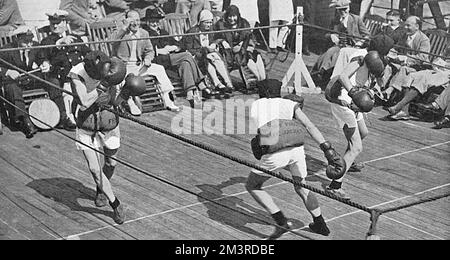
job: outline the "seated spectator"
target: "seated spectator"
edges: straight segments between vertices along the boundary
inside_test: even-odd
[[[47,80],[53,82],[58,82],[61,87],[68,91],[71,91],[70,79],[67,77],[71,69],[83,61],[85,56],[90,50],[87,45],[75,46],[69,47],[63,45],[75,43],[82,43],[83,41],[80,36],[69,34],[66,19],[68,15],[68,11],[59,10],[55,10],[46,13],[49,19],[50,25],[50,32],[48,36],[41,41],[41,45],[59,45],[59,47],[41,49],[40,55],[43,62],[47,62],[50,66],[49,72],[44,74]],[[62,128],[69,130],[75,130],[76,126],[74,116],[72,112],[72,105],[73,97],[65,93],[58,93],[59,98],[56,103],[60,109],[61,115],[60,123]]]
[[[194,108],[194,96],[197,96],[192,92],[199,90],[204,90],[208,96],[209,95],[216,94],[207,89],[204,81],[204,76],[193,57],[189,52],[182,52],[178,42],[172,37],[168,37],[166,38],[153,39],[153,45],[155,49],[156,56],[154,62],[163,66],[167,69],[177,71],[182,80],[184,89],[187,94],[187,98],[191,104]],[[142,20],[147,23],[143,28],[147,30],[150,36],[160,36],[169,35],[169,33],[163,29],[161,29],[160,20],[164,18],[164,14],[159,12],[158,9],[147,9],[146,15]]]
[[[37,132],[37,130],[30,120],[29,116],[25,113],[26,109],[23,93],[24,89],[36,88],[41,86],[46,87],[40,83],[24,75],[20,72],[6,64],[0,62],[0,79],[3,85],[5,98],[15,106],[6,105],[6,109],[9,111],[9,115],[12,128],[19,129],[25,134],[27,138],[32,138]],[[25,71],[31,71],[39,68],[39,50],[35,49],[20,50],[4,52],[0,52],[0,58],[13,65]],[[32,32],[33,28],[26,26],[20,26],[12,32],[12,36],[16,36],[12,43],[6,45],[2,48],[27,48],[40,45],[32,40],[34,36]],[[53,90],[49,86],[50,97],[54,100],[57,96]],[[41,68],[44,72],[49,70],[48,64],[44,64]],[[34,75],[42,76],[37,73]]]
[[[23,20],[16,0],[0,0],[0,31],[11,31],[15,29],[20,25],[21,25],[25,24]]]
[[[333,69],[335,66],[341,47],[353,47],[358,48],[362,47],[365,41],[358,38],[354,38],[338,35],[340,34],[326,34],[326,37],[330,39],[333,42],[334,46],[327,50],[327,52],[320,56],[312,70],[312,74],[315,74],[318,85],[324,85],[328,82]],[[335,7],[340,15],[332,22],[331,27],[332,30],[352,36],[367,38],[368,40],[370,33],[364,24],[361,18],[349,12],[350,8],[350,0],[339,0],[330,4],[330,7]]]
[[[216,42],[209,40],[214,38],[212,34],[201,34],[200,35],[183,37],[183,48],[188,51],[194,56],[198,63],[200,68],[210,76],[216,89],[224,93],[227,92],[232,92],[234,88],[226,66],[221,56],[218,52],[218,46]],[[190,29],[187,33],[199,33],[211,31],[213,26],[213,14],[208,10],[204,10],[200,13],[198,25]],[[219,78],[219,74],[226,84],[224,85]]]
[[[394,40],[395,44],[399,44],[400,41],[405,38],[406,32],[406,30],[401,20],[401,15],[399,11],[393,10],[388,12],[386,16],[386,20],[387,24],[383,24],[383,26],[374,32],[374,35],[382,34],[386,34]]]
[[[248,30],[249,31],[229,32],[221,33],[215,35],[215,39],[220,41],[220,43],[222,54],[226,59],[228,66],[232,68],[235,64],[239,66],[247,66],[257,78],[259,81],[266,80],[266,75],[265,66],[261,55],[256,51],[252,31]],[[216,23],[214,30],[217,31],[237,29],[250,28],[250,25],[246,19],[242,18],[238,7],[231,5],[227,10],[223,18]]]
[[[259,23],[260,21],[259,15],[258,0],[243,0],[245,1],[239,0],[231,0],[230,2],[230,6],[234,5],[238,7],[240,11],[241,17],[244,17],[250,24],[252,28],[256,26],[256,23]]]
[[[418,104],[418,107],[424,110],[434,111],[435,112],[440,113],[444,112],[444,117],[440,120],[434,122],[434,129],[450,128],[450,87],[447,86],[445,90],[441,93],[435,101],[430,104]]]
[[[126,13],[126,18],[123,22],[123,27],[112,36],[112,40],[126,40],[137,39],[132,41],[124,41],[113,43],[113,55],[116,56],[122,60],[127,64],[127,72],[140,76],[152,75],[157,79],[160,84],[162,98],[166,108],[172,111],[178,111],[181,109],[176,106],[170,96],[171,93],[174,89],[172,83],[167,75],[164,67],[160,65],[152,63],[155,57],[155,54],[153,46],[149,38],[148,32],[141,28],[141,24],[139,14],[137,11],[132,10]],[[130,112],[134,115],[139,115],[143,112],[135,103],[141,104],[139,98],[135,96],[135,101],[131,98],[127,101],[130,108]],[[138,39],[145,38],[142,40]]]
[[[437,59],[435,62],[436,66],[432,69],[409,73],[402,87],[403,98],[395,105],[391,107],[385,107],[384,109],[388,111],[392,120],[409,120],[410,118],[408,111],[409,106],[408,105],[418,97],[426,93],[431,87],[448,86],[450,75],[450,69],[445,69],[450,67],[450,48],[448,48],[444,54],[448,58],[447,60]]]
[[[269,20],[271,26],[286,25],[293,21],[294,15],[293,4],[292,0],[269,0]],[[269,47],[271,50],[271,52],[280,51],[284,52],[287,51],[286,48],[285,39],[289,31],[289,27],[283,27],[279,28],[275,27],[269,29]]]
[[[176,13],[183,14],[188,14],[190,15],[191,27],[193,27],[197,26],[198,22],[198,17],[202,10],[211,10],[211,8],[209,0],[178,0],[176,9]]]
[[[115,17],[119,13],[119,18],[124,16],[125,11],[129,10],[128,3],[122,0],[61,0],[60,7],[59,9],[67,11],[69,14],[67,19],[73,31],[84,32],[86,28],[86,25],[97,21],[111,21],[122,20]],[[105,4],[105,10],[109,10],[110,13],[105,15],[101,10],[99,4]],[[118,12],[113,10],[121,10]]]

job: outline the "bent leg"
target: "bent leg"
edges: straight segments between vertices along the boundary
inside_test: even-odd
[[[96,152],[92,150],[88,149],[90,150],[83,150],[83,153],[88,164],[89,169],[92,175],[97,186],[97,189],[102,191],[107,197],[110,202],[115,202],[116,198],[112,190],[112,188],[110,182],[101,169],[100,162],[100,155]]]

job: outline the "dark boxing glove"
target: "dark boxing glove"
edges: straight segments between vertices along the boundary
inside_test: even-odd
[[[260,147],[260,143],[259,136],[255,136],[251,141],[251,145],[252,151],[256,159],[259,160],[261,159],[263,155],[263,151],[261,145]]]
[[[343,177],[346,171],[346,163],[342,157],[335,151],[330,142],[326,141],[320,145],[321,150],[323,151],[326,158],[328,162],[328,164],[326,172],[327,177],[333,180],[339,179]]]
[[[370,112],[373,108],[375,103],[373,95],[371,91],[366,89],[364,89],[357,87],[353,87],[348,93],[348,94],[352,99],[353,103],[358,107],[361,112]]]

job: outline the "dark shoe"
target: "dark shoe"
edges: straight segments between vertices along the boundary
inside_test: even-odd
[[[207,88],[203,90],[203,97],[205,97],[206,99],[215,98],[218,94],[219,96],[219,92],[218,91]]]
[[[35,127],[29,119],[25,119],[23,123],[22,130],[25,135],[27,139],[29,139],[33,138],[36,133],[37,133],[37,129]]]
[[[97,192],[95,200],[95,203],[96,207],[100,207],[98,208],[104,207],[108,205],[108,199],[106,195],[102,192]]]
[[[320,222],[316,222],[309,224],[309,227],[313,232],[324,236],[328,236],[330,234],[330,230],[329,229],[324,221]]]
[[[433,104],[426,104],[420,103],[416,103],[416,105],[419,109],[429,111],[436,112],[440,112],[441,110],[440,108],[436,108]]]
[[[396,121],[401,121],[399,120],[407,121],[411,119],[410,115],[403,111],[398,112],[397,114],[390,116],[390,119]]]
[[[342,188],[338,189],[333,189],[329,187],[327,187],[326,190],[336,196],[340,198],[345,200],[349,200],[351,199]]]
[[[361,172],[364,167],[365,166],[361,163],[356,163],[354,162],[349,169],[348,172]]]
[[[289,232],[292,228],[293,225],[292,222],[288,221],[287,220],[286,224],[281,227],[277,226],[276,225],[275,231],[266,239],[269,240],[275,240],[282,236],[285,233]]]
[[[76,125],[68,118],[64,118],[66,119],[61,119],[59,124],[55,127],[58,129],[63,129],[69,131],[75,131],[76,129]]]
[[[167,106],[166,109],[172,112],[180,112],[181,110],[181,108],[177,106],[173,105],[174,106]]]
[[[432,128],[435,129],[450,128],[450,116],[445,116],[443,119],[433,123],[436,125]]]
[[[116,223],[120,225],[124,223],[125,221],[125,211],[123,205],[119,205],[116,209],[114,209],[113,219]]]

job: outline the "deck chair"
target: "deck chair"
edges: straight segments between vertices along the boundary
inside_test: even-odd
[[[385,20],[383,17],[376,15],[369,15],[367,16],[366,16],[364,20],[365,20],[364,23],[367,28],[372,36],[374,36],[375,33],[381,29]]]
[[[7,44],[12,42],[13,40],[13,36],[11,36],[11,32],[9,31],[0,31],[0,47],[2,47]]]
[[[187,14],[179,14],[174,13],[170,14],[167,14],[163,20],[161,20],[161,23],[162,29],[166,30],[170,35],[176,35],[185,34],[190,28],[190,16]],[[178,41],[182,39],[181,35],[174,38]]]
[[[431,46],[430,53],[436,55],[442,55],[447,47],[450,45],[450,34],[442,30],[430,30],[425,33],[429,37]],[[431,57],[430,60],[433,61],[435,57]]]
[[[145,76],[145,79],[147,88],[146,92],[142,95],[140,97],[141,102],[142,112],[145,113],[153,112],[163,110],[165,109],[165,105],[162,99],[158,81],[157,80],[154,76],[148,75],[149,76]]]
[[[117,28],[117,23],[115,22],[93,22],[95,23],[87,24],[87,30],[89,41],[97,42],[98,41],[104,41],[110,39],[112,35]],[[112,55],[112,47],[111,43],[100,43],[98,44],[93,44],[89,47],[93,50],[99,50],[110,56]]]

